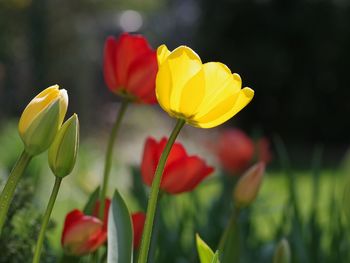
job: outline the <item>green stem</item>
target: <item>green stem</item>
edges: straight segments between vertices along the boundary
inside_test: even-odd
[[[5,222],[9,207],[12,200],[17,185],[24,171],[32,158],[33,157],[28,154],[24,150],[16,163],[9,176],[5,186],[0,196],[0,237],[1,235],[2,229]]]
[[[115,140],[120,127],[121,123],[122,120],[126,110],[129,103],[129,99],[124,99],[122,103],[115,122],[110,135],[109,139],[106,153],[106,157],[104,169],[103,180],[102,187],[100,193],[100,199],[99,197],[100,203],[99,216],[103,221],[105,205],[104,199],[105,200],[108,183],[112,164],[112,160]]]
[[[40,231],[39,235],[35,249],[33,260],[32,262],[35,263],[39,263],[43,244],[46,230],[55,201],[57,197],[60,186],[62,179],[61,177],[55,177],[55,181],[53,189],[45,212]]]
[[[228,225],[223,234],[221,238],[218,246],[218,250],[222,253],[227,242],[229,235],[232,230],[232,228],[236,225],[240,211],[238,207],[234,206],[234,209],[230,218]]]
[[[157,205],[158,197],[159,190],[162,176],[167,159],[171,149],[181,129],[185,125],[185,120],[179,118],[169,138],[160,158],[153,180],[149,197],[147,209],[146,220],[142,237],[140,252],[138,260],[138,263],[146,263],[147,261],[148,254],[152,233],[153,224]]]

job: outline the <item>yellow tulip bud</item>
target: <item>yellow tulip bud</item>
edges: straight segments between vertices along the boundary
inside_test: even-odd
[[[288,242],[286,239],[282,239],[278,244],[275,250],[275,251],[273,259],[273,263],[290,263],[291,261],[291,256],[290,247]]]
[[[62,126],[58,132],[52,144],[49,149],[48,155],[49,165],[53,173],[58,177],[64,177],[68,175],[73,170],[75,163],[78,149],[79,145],[79,122],[77,114],[73,114]]]
[[[259,191],[265,169],[265,162],[259,162],[246,171],[239,180],[235,188],[233,193],[235,204],[239,207],[244,207],[249,205],[255,200],[257,195]]]
[[[251,101],[254,95],[254,91],[247,87],[241,89],[242,83],[240,76],[236,73],[232,74],[230,70],[226,65],[216,62],[211,62],[202,64],[200,57],[191,49],[185,46],[181,46],[170,52],[164,44],[157,49],[157,56],[159,68],[156,79],[156,93],[159,104],[170,116],[185,120],[189,124],[196,127],[207,128],[218,126],[235,115]]]
[[[44,90],[35,97],[27,106],[23,112],[19,122],[18,128],[21,139],[24,143],[26,152],[31,155],[37,155],[44,151],[49,147],[62,123],[67,110],[68,102],[68,98],[66,90],[60,90],[57,84]]]

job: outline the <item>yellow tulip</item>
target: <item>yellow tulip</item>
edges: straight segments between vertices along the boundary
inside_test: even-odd
[[[199,56],[191,49],[185,46],[181,46],[170,52],[164,44],[158,48],[157,52],[158,64],[159,68],[156,80],[156,93],[159,104],[170,116],[185,120],[189,124],[196,127],[207,128],[211,128],[219,125],[231,118],[247,105],[252,99],[254,95],[254,91],[248,87],[241,89],[242,82],[240,77],[237,73],[232,74],[229,68],[224,64],[217,62],[210,62],[203,64]]]
[[[64,119],[68,105],[68,96],[66,90],[63,89],[59,90],[59,85],[54,85],[44,90],[35,97],[27,106],[23,112],[19,122],[18,129],[23,142],[24,142],[26,152],[31,155],[35,155],[41,153],[49,147],[53,140]]]

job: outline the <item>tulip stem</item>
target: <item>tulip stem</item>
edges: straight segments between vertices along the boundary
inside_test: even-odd
[[[125,114],[129,101],[128,99],[124,99],[118,112],[116,120],[112,128],[108,143],[104,168],[103,181],[99,199],[100,201],[99,215],[100,219],[104,219],[105,200],[108,183],[112,164],[112,160],[115,140],[121,124],[122,119]]]
[[[57,197],[60,186],[62,179],[61,177],[55,177],[55,181],[53,189],[44,215],[38,239],[36,245],[33,259],[32,263],[39,263],[40,261],[41,252],[45,236],[46,229],[50,218],[51,213],[53,209],[55,201]]]
[[[0,237],[1,235],[2,229],[5,222],[9,207],[12,200],[17,185],[25,170],[29,163],[32,158],[33,157],[24,151],[23,151],[15,165],[12,170],[7,180],[6,184],[1,193],[0,198]]]
[[[180,131],[185,124],[185,120],[179,118],[172,132],[162,153],[155,172],[150,192],[147,209],[146,219],[143,233],[142,238],[141,246],[138,261],[138,263],[145,263],[147,262],[150,243],[152,236],[152,232],[155,214],[157,206],[158,197],[161,180],[164,169],[168,156],[175,141]]]

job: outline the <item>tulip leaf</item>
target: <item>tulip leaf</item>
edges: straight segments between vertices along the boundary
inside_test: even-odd
[[[92,214],[95,204],[99,197],[100,187],[98,186],[90,195],[88,200],[84,207],[83,212],[88,215],[92,215]]]
[[[198,234],[196,236],[197,249],[201,263],[209,263],[216,262],[218,261],[213,261],[213,260],[215,257],[214,253],[208,245],[200,238]]]
[[[118,191],[115,191],[109,211],[108,224],[108,242],[107,263],[132,263],[133,255],[133,233],[131,219],[130,214],[125,202],[121,196]]]
[[[217,250],[214,255],[212,260],[211,263],[220,263],[219,258],[219,251]]]

